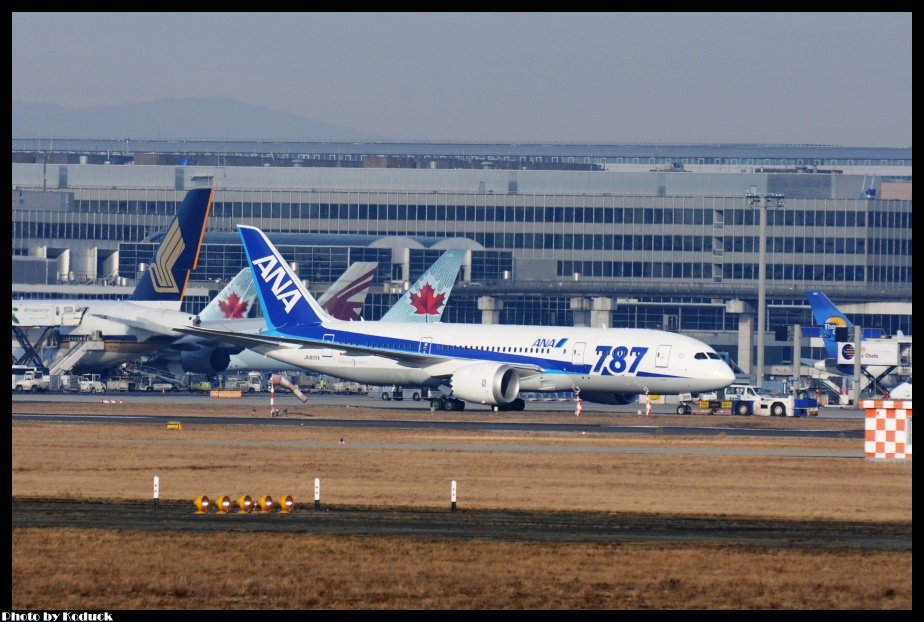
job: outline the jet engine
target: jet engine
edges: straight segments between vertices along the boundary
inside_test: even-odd
[[[636,402],[638,398],[638,394],[631,394],[608,391],[593,391],[581,390],[580,395],[581,399],[588,402],[612,405],[626,405]]]
[[[183,351],[180,355],[182,367],[185,372],[209,374],[210,375],[220,373],[226,370],[230,362],[230,354],[228,350],[211,346],[204,346],[192,351]]]
[[[473,363],[460,368],[454,373],[451,383],[454,396],[459,399],[472,402],[493,405],[502,405],[511,403],[516,399],[519,392],[519,376],[514,368],[506,364],[488,363]]]

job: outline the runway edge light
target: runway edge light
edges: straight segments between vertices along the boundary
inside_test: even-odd
[[[269,495],[265,495],[260,498],[258,504],[260,508],[261,512],[265,513],[267,512],[271,512],[274,506],[273,498]]]
[[[282,496],[280,502],[279,506],[282,513],[288,513],[294,510],[295,504],[294,497],[289,494]]]
[[[251,496],[246,494],[237,499],[237,504],[241,512],[247,513],[252,512],[254,508],[254,504],[253,500]]]
[[[209,497],[206,495],[202,495],[197,497],[195,501],[195,505],[197,509],[197,514],[204,514],[208,512],[210,508],[211,504]]]
[[[230,497],[226,495],[222,495],[217,498],[216,503],[216,508],[219,514],[226,514],[229,510],[231,508],[232,504]]]

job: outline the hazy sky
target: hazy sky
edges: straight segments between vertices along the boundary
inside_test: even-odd
[[[227,97],[398,140],[647,143],[810,143],[856,146],[912,146],[912,14],[908,13],[258,13],[203,14],[199,13],[12,13],[12,93],[15,100],[56,104],[79,108],[185,97]]]

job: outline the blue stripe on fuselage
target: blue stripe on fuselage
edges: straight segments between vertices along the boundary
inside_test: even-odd
[[[542,369],[543,373],[589,375],[592,365],[588,364],[575,364],[568,360],[558,360],[550,358],[469,348],[435,342],[422,342],[416,340],[385,336],[378,336],[339,330],[321,326],[297,326],[285,331],[271,330],[263,334],[268,336],[295,337],[319,348],[334,349],[355,346],[379,351],[383,357],[396,354],[418,354],[438,359],[466,359],[474,361],[485,361],[518,365],[536,366]],[[651,372],[639,371],[635,376],[650,378],[680,378],[681,376]],[[421,352],[421,344],[426,344],[430,349],[426,352]],[[375,355],[374,351],[363,354]],[[329,340],[332,334],[334,341]]]

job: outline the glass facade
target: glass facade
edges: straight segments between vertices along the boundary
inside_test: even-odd
[[[760,246],[759,213],[740,196],[713,196],[706,193],[647,195],[573,189],[568,172],[559,171],[561,192],[527,192],[522,179],[505,193],[451,190],[413,191],[353,189],[284,189],[264,180],[250,188],[218,188],[207,231],[233,233],[237,224],[257,226],[272,235],[294,234],[426,238],[430,243],[409,242],[406,259],[399,259],[393,246],[344,243],[306,244],[287,238],[278,248],[312,287],[331,283],[354,261],[377,261],[380,265],[375,284],[416,279],[441,253],[433,240],[458,237],[473,242],[463,281],[453,292],[443,321],[481,322],[480,296],[498,299],[500,323],[569,325],[575,323],[574,298],[614,300],[609,325],[727,334],[737,331],[739,316],[725,311],[725,302],[735,297],[756,305]],[[766,255],[769,310],[766,329],[791,323],[811,324],[804,292],[820,288],[833,300],[910,300],[913,275],[911,201],[830,197],[832,181],[814,196],[786,197],[784,207],[767,209]],[[113,185],[77,186],[72,173],[66,200],[56,208],[13,201],[12,255],[33,255],[40,249],[93,247],[107,257],[117,252],[117,277],[135,279],[140,265],[150,261],[157,246],[152,237],[167,226],[186,190]],[[226,282],[246,264],[240,244],[205,242],[192,280],[199,282]],[[377,320],[399,296],[392,289],[374,288],[367,298],[364,318]],[[910,322],[899,316],[883,316],[872,320],[889,333],[911,333]],[[685,173],[677,178],[694,187],[709,187],[710,174]],[[373,184],[377,171],[357,171],[357,185]],[[105,167],[104,173],[118,179],[118,167]],[[102,258],[95,265],[97,277],[105,273]],[[186,304],[190,312],[206,302],[197,300]]]

